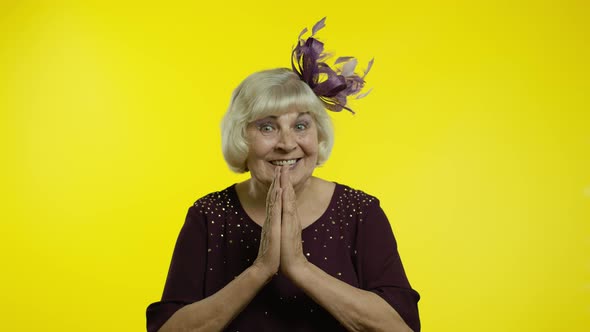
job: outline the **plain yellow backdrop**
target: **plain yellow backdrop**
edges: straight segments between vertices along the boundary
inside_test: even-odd
[[[411,284],[423,295],[419,304],[424,331],[588,331],[590,324],[590,10],[586,1],[306,1],[136,2],[0,1],[0,57],[1,239],[0,308],[3,331],[144,331],[146,306],[161,296],[173,246],[189,206],[200,196],[246,178],[229,172],[220,153],[219,123],[234,87],[247,75],[261,69],[290,66],[290,52],[301,29],[328,15],[327,26],[319,35],[331,52],[358,57],[362,67],[374,56],[375,64],[367,79],[373,93],[352,105],[358,115],[334,114],[337,141],[330,161],[315,174],[378,195],[393,227]]]

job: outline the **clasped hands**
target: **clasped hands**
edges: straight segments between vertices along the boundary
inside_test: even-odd
[[[284,274],[288,277],[293,277],[293,274],[306,265],[307,261],[303,253],[301,233],[302,229],[296,206],[296,196],[289,175],[289,171],[287,167],[276,167],[274,177],[269,189],[266,200],[266,218],[262,230],[258,256],[254,264],[260,267],[268,274],[269,278],[280,270]]]

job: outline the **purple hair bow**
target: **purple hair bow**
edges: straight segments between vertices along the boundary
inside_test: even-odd
[[[329,110],[339,112],[344,108],[354,114],[355,112],[347,106],[347,97],[354,95],[359,99],[367,95],[371,90],[359,95],[365,84],[364,78],[370,70],[373,63],[373,59],[369,62],[367,68],[361,77],[354,72],[358,61],[353,57],[339,57],[334,63],[334,65],[343,64],[333,69],[323,61],[329,56],[323,52],[324,44],[312,37],[325,26],[326,17],[324,17],[313,26],[311,36],[304,41],[302,37],[308,30],[306,27],[299,35],[297,46],[293,49],[291,61],[293,71],[297,73],[301,79],[309,85],[313,91],[322,101]]]

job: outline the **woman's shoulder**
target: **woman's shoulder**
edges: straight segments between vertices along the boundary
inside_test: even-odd
[[[336,200],[346,202],[350,205],[351,203],[360,206],[368,206],[374,204],[379,204],[379,199],[363,190],[351,187],[347,185],[335,182],[336,188],[334,193]]]
[[[235,184],[233,184],[222,190],[212,192],[205,195],[196,200],[193,204],[193,207],[200,208],[200,209],[207,208],[211,209],[215,207],[216,211],[218,207],[224,208],[225,205],[229,204],[234,205],[235,191]]]

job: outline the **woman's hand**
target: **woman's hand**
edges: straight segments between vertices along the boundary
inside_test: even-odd
[[[276,166],[274,178],[267,194],[266,205],[266,218],[262,230],[258,256],[253,265],[258,267],[266,274],[269,280],[278,271],[280,262],[281,230],[282,192],[281,185],[281,168]]]
[[[292,276],[295,272],[304,267],[307,262],[308,262],[303,253],[302,244],[302,229],[300,220],[297,212],[296,201],[296,196],[289,175],[289,170],[285,166],[280,175],[280,184],[282,191],[282,211],[280,241],[280,270],[288,277]]]
[[[296,206],[296,196],[291,182],[289,176],[289,171],[287,167],[277,167],[275,170],[275,175],[268,192],[266,204],[266,218],[262,229],[260,246],[258,256],[254,265],[262,269],[268,278],[272,277],[279,269],[288,277],[303,267],[307,262],[302,249],[301,225]]]

